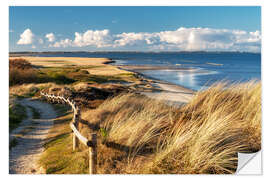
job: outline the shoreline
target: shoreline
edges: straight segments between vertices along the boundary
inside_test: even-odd
[[[160,91],[148,92],[143,92],[141,93],[151,98],[153,98],[159,100],[164,100],[168,102],[168,104],[175,105],[182,105],[189,102],[197,91],[185,87],[180,85],[169,82],[162,80],[156,79],[143,74],[141,71],[146,70],[152,70],[171,69],[168,67],[143,66],[143,70],[139,69],[142,67],[138,66],[130,66],[126,65],[122,66],[115,66],[119,68],[134,73],[144,80],[150,81],[150,84],[154,87],[160,89]],[[188,69],[192,69],[190,68],[173,68],[179,70]]]
[[[111,76],[123,74],[128,73],[134,73],[139,80],[151,85],[153,88],[152,92],[146,91],[141,91],[141,93],[147,95],[148,97],[171,102],[175,102],[178,104],[186,103],[190,101],[196,91],[193,90],[180,85],[175,84],[165,81],[146,76],[140,71],[147,70],[171,69],[173,68],[167,67],[163,67],[147,66],[147,65],[142,68],[142,66],[123,66],[111,64],[117,61],[112,59],[106,58],[95,58],[73,57],[49,57],[27,56],[20,56],[18,57],[9,57],[9,59],[16,59],[20,58],[28,61],[32,64],[37,67],[64,67],[62,66],[68,67],[85,66],[87,71],[91,74],[98,75],[107,76]],[[182,70],[192,70],[192,68],[182,68],[178,67],[173,69]],[[86,66],[94,66],[97,68],[89,68]],[[140,89],[134,88],[137,89],[140,93]],[[135,84],[137,82],[132,82]]]
[[[142,71],[147,70],[171,70],[172,68],[166,66],[162,67],[148,66],[144,66],[143,69],[137,68],[140,66],[136,66],[130,65],[132,66],[127,65],[123,65],[119,66],[120,65],[114,65],[117,67],[123,70],[124,70],[135,73],[140,77],[144,79],[146,79],[152,81],[156,81],[154,82],[166,85],[173,86],[176,88],[174,89],[178,89],[180,88],[182,90],[189,91],[193,93],[197,92],[197,91],[186,87],[182,85],[175,84],[170,82],[158,79],[151,77],[148,76],[142,73]],[[173,70],[192,70],[195,68],[173,68]],[[176,91],[175,90],[171,90],[174,91]]]

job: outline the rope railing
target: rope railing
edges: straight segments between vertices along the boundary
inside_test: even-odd
[[[89,155],[89,174],[94,174],[96,173],[97,155],[97,137],[96,133],[92,133],[89,140],[81,134],[78,130],[78,124],[81,117],[81,112],[79,106],[76,105],[75,101],[70,99],[71,98],[66,98],[63,96],[51,94],[40,92],[41,96],[44,96],[47,100],[56,103],[65,103],[71,106],[71,107],[73,111],[73,116],[72,121],[70,124],[70,128],[72,129],[73,133],[73,151],[75,151],[78,147],[80,142],[88,147]]]

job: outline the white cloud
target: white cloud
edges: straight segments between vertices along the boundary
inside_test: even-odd
[[[165,31],[158,33],[159,37],[160,37],[160,41],[165,43],[168,45],[174,45],[170,47],[177,48],[184,50],[239,50],[236,44],[240,42],[246,42],[254,40],[254,41],[259,42],[258,47],[258,51],[259,49],[261,37],[260,36],[260,32],[255,33],[256,38],[252,37],[254,36],[252,32],[249,33],[245,31],[234,30],[222,29],[198,28],[180,28],[175,31]],[[253,46],[252,43],[248,45]],[[248,40],[251,38],[253,40]]]
[[[151,33],[143,32],[138,33],[132,32],[124,32],[120,34],[110,34],[110,31],[106,29],[102,30],[89,30],[83,33],[75,32],[74,40],[68,39],[58,41],[54,43],[53,47],[81,47],[90,46],[100,48],[108,47],[113,48],[129,47],[131,50],[135,47],[140,48],[143,50],[147,49],[152,50],[176,50],[180,51],[183,50],[187,51],[200,50],[208,50],[239,51],[260,51],[261,43],[261,31],[250,32],[239,30],[220,29],[204,28],[186,28],[182,27],[173,31],[164,31]]]
[[[67,47],[72,46],[72,40],[68,39],[63,39],[65,40],[60,40],[59,42],[55,42],[53,45],[49,45],[49,47],[55,47],[59,48],[60,47],[65,47],[63,48]]]
[[[110,46],[111,40],[111,36],[109,30],[105,29],[100,31],[99,30],[93,31],[94,30],[89,30],[84,33],[81,33],[75,32],[75,38],[73,42],[74,44],[74,46],[82,47],[85,46],[95,46],[99,48],[100,47],[105,47]]]
[[[50,42],[54,42],[55,41],[55,37],[53,33],[48,33],[50,34],[46,34],[45,36],[48,40]]]
[[[20,36],[20,38],[18,42],[17,43],[17,44],[22,45],[32,44],[34,37],[34,35],[29,28],[25,30]]]
[[[125,46],[130,45],[128,46],[140,45],[144,45],[144,44],[148,45],[152,45],[158,42],[158,37],[156,33],[123,33],[115,36],[116,38],[115,42],[114,40],[114,45],[115,47],[120,46]]]

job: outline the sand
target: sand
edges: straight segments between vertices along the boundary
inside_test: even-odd
[[[20,58],[24,59],[28,61],[33,65],[37,67],[58,67],[69,66],[73,67],[80,66],[86,66],[86,69],[90,74],[97,75],[111,76],[129,73],[128,71],[122,70],[114,66],[108,64],[113,62],[115,62],[108,58],[94,58],[74,57],[40,57],[26,56],[22,56],[20,57],[11,57],[8,59],[16,59]],[[87,67],[87,66],[92,66],[88,68]]]
[[[182,105],[187,103],[191,100],[195,93],[195,92],[189,89],[185,88],[181,86],[176,85],[165,82],[159,81],[160,82],[156,82],[152,83],[153,86],[158,88],[162,91],[150,92],[144,92],[142,93],[148,96],[148,97],[156,99],[161,100],[167,101],[169,104],[176,105]]]
[[[111,76],[134,73],[139,73],[145,70],[154,70],[169,69],[173,69],[192,70],[192,69],[177,67],[164,67],[160,66],[160,67],[148,65],[142,66],[118,66],[110,65],[113,61],[108,58],[95,58],[73,57],[42,57],[24,56],[19,57],[10,57],[10,59],[22,58],[28,61],[35,66],[40,67],[63,67],[69,66],[73,67],[80,66],[80,67],[85,66],[85,70],[94,75]],[[140,74],[139,76],[143,79],[147,79],[148,84],[149,83],[157,89],[157,91],[149,92],[140,92],[146,95],[151,98],[162,100],[167,100],[167,101],[180,103],[180,104],[189,102],[193,96],[194,91],[188,89],[181,86],[175,85],[162,81],[157,80],[153,80]]]
[[[97,66],[102,65],[113,62],[113,61],[108,58],[93,58],[75,57],[40,57],[26,56],[22,56],[20,57],[11,57],[8,59],[16,59],[20,58],[24,59],[28,61],[32,64],[36,66],[49,67],[59,67],[68,65],[73,66],[89,66],[87,65],[93,66]]]
[[[57,115],[53,108],[50,104],[35,100],[27,99],[22,99],[19,103],[27,108],[27,116],[29,117],[22,121],[22,122],[18,128],[14,130],[10,133],[10,141],[16,137],[18,144],[10,150],[9,155],[9,174],[40,174],[44,173],[43,169],[38,165],[38,161],[41,155],[44,150],[44,144],[46,140],[49,130],[53,124],[53,120]],[[28,106],[34,108],[39,111],[41,116],[40,119],[33,119],[33,115],[31,111]]]
[[[125,70],[120,69],[115,66],[109,65],[104,65],[99,67],[86,69],[90,74],[98,75],[107,76],[111,76],[125,74],[133,74],[133,72],[129,72]]]
[[[117,67],[121,67],[119,68],[124,69],[132,71],[138,71],[155,70],[187,70],[191,71],[195,69],[193,68],[184,67],[170,66],[159,66],[143,65],[120,65]]]
[[[150,82],[151,86],[155,87],[158,91],[148,92],[143,92],[141,93],[151,98],[167,101],[170,104],[177,105],[181,105],[187,103],[191,100],[195,93],[196,92],[192,90],[184,87],[163,81],[159,80],[154,80],[150,78],[143,75],[143,71],[148,70],[176,70],[193,71],[193,69],[191,68],[172,67],[164,66],[158,66],[144,65],[146,66],[138,65],[122,65],[117,67],[121,68],[121,69],[136,73],[139,73],[139,76],[143,78],[148,80]]]

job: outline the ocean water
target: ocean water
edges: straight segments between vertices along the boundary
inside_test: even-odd
[[[123,52],[96,52],[92,53],[80,52],[73,52],[71,53],[42,54],[37,56],[81,57],[105,57],[110,58],[116,61],[115,65],[145,65],[158,66],[192,68],[192,70],[175,70],[169,68],[165,70],[150,70],[142,71],[141,73],[153,78],[162,80],[196,90],[206,88],[213,83],[226,80],[232,83],[237,82],[244,82],[253,79],[261,80],[261,54],[259,53],[222,52],[179,52],[145,53],[137,52],[139,53]]]

